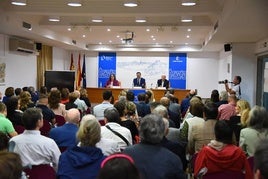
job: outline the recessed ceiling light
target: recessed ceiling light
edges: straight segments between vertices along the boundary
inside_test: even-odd
[[[148,28],[145,30],[148,32],[151,30]]]
[[[96,17],[92,19],[92,22],[100,23],[104,21],[103,20],[102,17]]]
[[[50,16],[48,20],[52,22],[59,22],[60,20],[61,19],[57,16]]]
[[[138,23],[145,23],[146,21],[146,19],[144,18],[139,17],[138,19],[137,17],[135,21]]]
[[[118,35],[115,37],[120,38],[120,36]]]
[[[138,6],[137,0],[125,0],[124,5],[124,6],[129,7],[134,7]]]
[[[81,36],[84,38],[87,36],[85,35]]]
[[[188,43],[185,43],[185,45],[188,45]]]
[[[173,41],[170,41],[170,43],[173,43]]]
[[[185,16],[181,17],[181,22],[192,22],[192,17],[190,16]]]
[[[68,0],[70,1],[66,4],[69,6],[74,7],[78,7],[82,6],[81,1],[82,0]]]
[[[192,30],[189,28],[186,30],[189,32]]]
[[[185,36],[188,38],[190,38],[190,35]]]
[[[72,30],[71,27],[68,27],[67,30],[70,31]]]
[[[182,0],[181,3],[181,5],[186,6],[192,6],[196,5],[196,1],[194,0]]]
[[[109,40],[109,43],[112,43],[112,40]]]
[[[23,6],[27,5],[26,0],[12,0],[11,3],[11,4],[19,6]]]
[[[152,38],[154,38],[153,34],[151,37]]]
[[[106,30],[109,32],[112,30],[109,28]]]
[[[153,38],[153,42],[154,41],[157,39]]]
[[[102,42],[99,42],[99,45],[102,45]]]

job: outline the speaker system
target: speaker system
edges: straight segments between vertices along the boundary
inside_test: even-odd
[[[36,50],[41,51],[42,49],[42,43],[36,43]]]
[[[224,51],[226,52],[231,51],[231,47],[232,49],[231,44],[224,44]]]

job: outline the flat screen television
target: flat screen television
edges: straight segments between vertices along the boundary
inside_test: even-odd
[[[50,89],[56,87],[60,90],[63,88],[68,88],[70,92],[74,91],[75,75],[75,71],[45,71],[45,86],[47,87],[48,91],[52,90]]]

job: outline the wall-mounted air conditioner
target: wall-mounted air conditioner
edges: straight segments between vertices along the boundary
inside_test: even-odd
[[[35,47],[35,45],[33,41],[22,39],[14,37],[10,37],[9,40],[9,50],[11,51],[22,52],[32,54],[36,52]]]

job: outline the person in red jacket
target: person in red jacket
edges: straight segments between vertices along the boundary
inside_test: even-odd
[[[215,125],[214,129],[216,140],[212,140],[208,145],[203,147],[200,152],[199,152],[195,161],[194,170],[194,174],[196,177],[202,175],[219,172],[228,171],[238,171],[245,172],[245,179],[253,179],[253,173],[248,162],[245,154],[242,149],[233,144],[232,143],[232,131],[225,120],[219,120]]]

